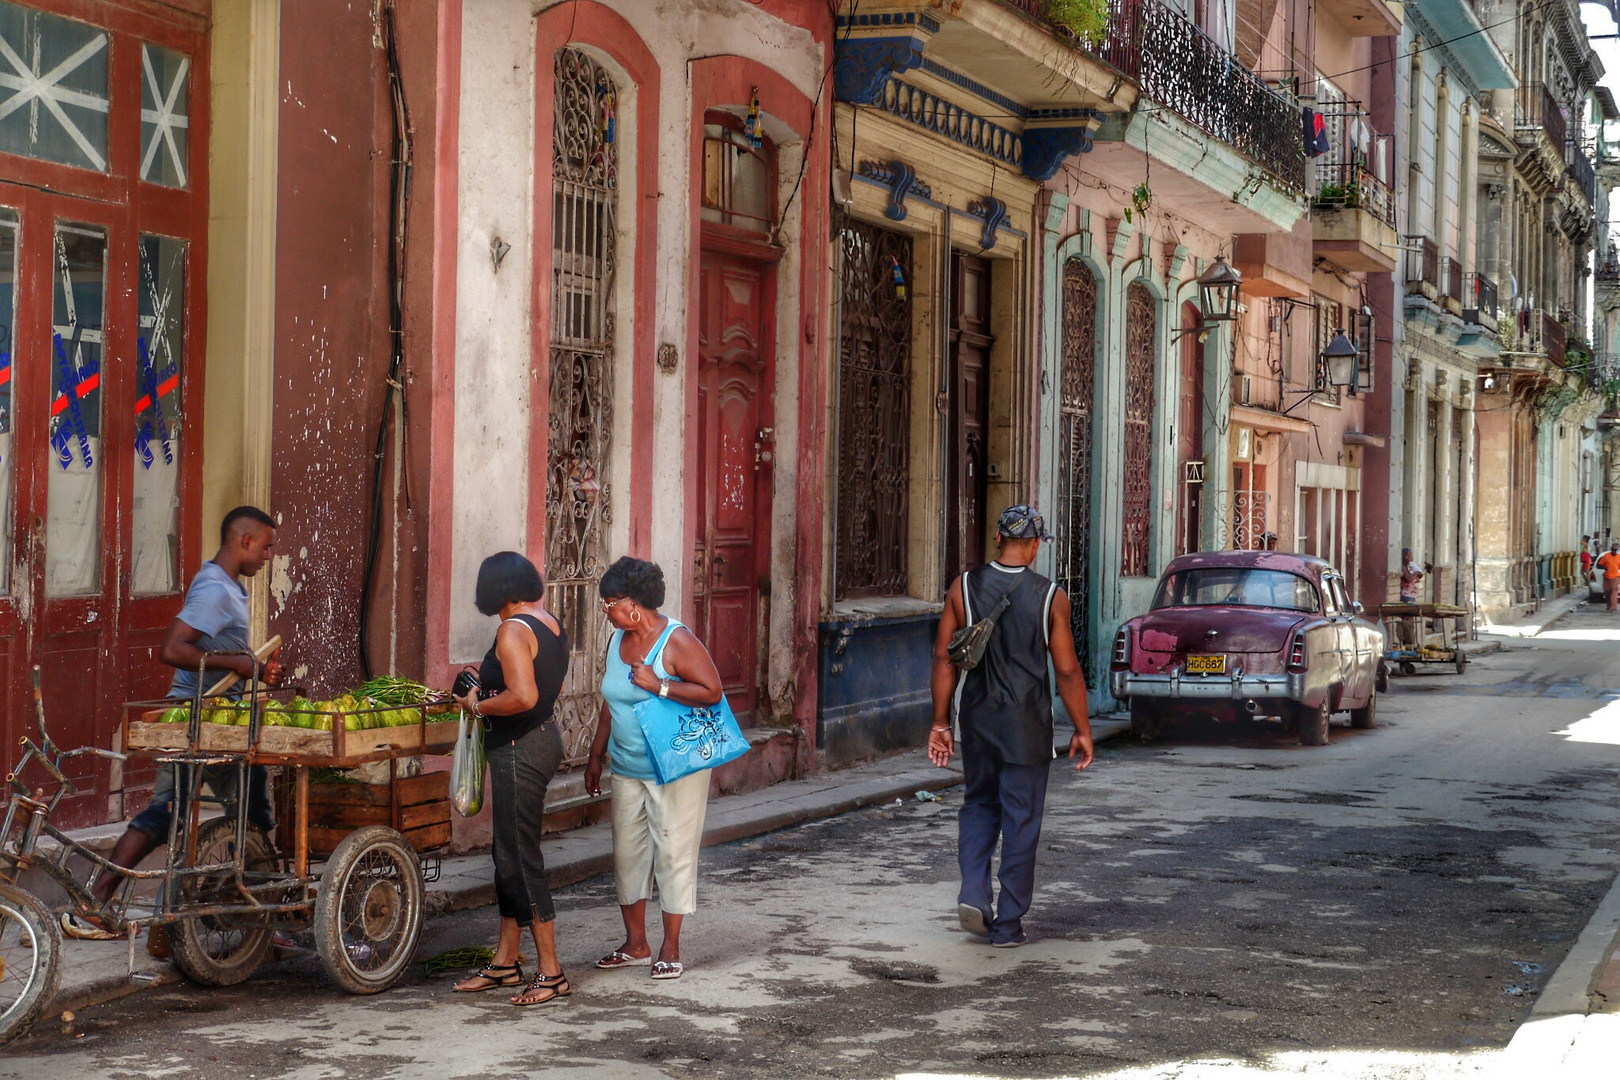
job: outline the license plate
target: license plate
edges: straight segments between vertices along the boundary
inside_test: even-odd
[[[1225,674],[1225,655],[1195,655],[1187,657],[1186,670],[1187,674]]]

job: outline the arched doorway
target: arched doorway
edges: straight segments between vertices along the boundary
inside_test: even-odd
[[[1090,653],[1092,609],[1089,577],[1092,547],[1092,461],[1097,305],[1096,279],[1085,263],[1071,258],[1063,267],[1062,334],[1055,527],[1057,538],[1055,577],[1071,600],[1071,626],[1083,670],[1091,677]]]

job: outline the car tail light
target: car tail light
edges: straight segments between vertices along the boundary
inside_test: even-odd
[[[1288,671],[1293,672],[1304,672],[1306,668],[1306,642],[1304,630],[1294,632],[1291,644],[1288,661]]]
[[[1116,635],[1113,648],[1112,665],[1117,668],[1128,668],[1130,657],[1130,647],[1129,632],[1127,628],[1122,627]]]

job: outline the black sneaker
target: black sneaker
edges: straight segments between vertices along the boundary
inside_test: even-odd
[[[1017,948],[1027,943],[1029,939],[1022,931],[1018,931],[1014,936],[1004,940],[991,940],[990,945],[995,948]]]
[[[991,919],[988,913],[977,906],[966,903],[959,903],[958,908],[959,924],[964,931],[982,937],[988,937]]]

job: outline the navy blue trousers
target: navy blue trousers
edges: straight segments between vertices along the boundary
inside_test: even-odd
[[[1008,765],[987,749],[964,746],[962,759],[965,779],[964,802],[959,814],[959,860],[962,882],[959,901],[993,913],[990,937],[992,941],[1014,940],[1022,931],[1021,920],[1032,904],[1037,853],[1050,766]],[[992,906],[992,864],[999,839],[1001,850],[999,904]]]

